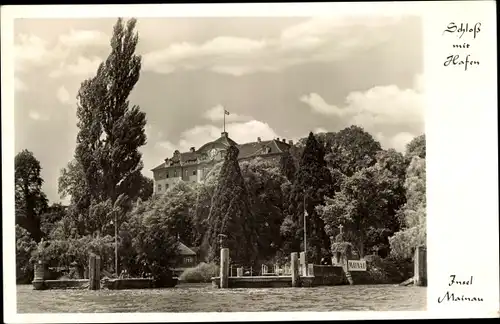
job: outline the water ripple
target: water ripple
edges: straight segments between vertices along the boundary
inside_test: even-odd
[[[174,288],[138,290],[102,290],[98,291],[80,290],[55,290],[37,291],[33,290],[31,285],[21,285],[17,286],[18,313],[70,313],[131,312],[209,312],[282,311],[357,311],[378,310],[382,311],[409,310],[426,310],[426,288],[418,287],[403,287],[391,285],[367,285],[301,288],[227,289],[215,289],[208,285],[195,285],[183,284]]]

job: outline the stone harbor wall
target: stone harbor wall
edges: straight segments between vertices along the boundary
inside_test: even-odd
[[[43,283],[45,287],[45,289],[85,289],[89,287],[89,280],[87,279],[69,279],[67,280],[45,280]]]
[[[126,289],[140,289],[153,288],[154,286],[153,279],[145,278],[128,278],[124,279],[116,279],[106,280],[102,282],[104,288],[115,290]]]
[[[343,268],[339,266],[325,265],[312,265],[309,269],[308,276],[313,276],[312,285],[315,286],[324,286],[339,285],[348,284]],[[313,272],[311,274],[311,267]]]

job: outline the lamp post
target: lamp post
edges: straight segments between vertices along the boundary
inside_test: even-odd
[[[224,248],[225,238],[227,238],[227,235],[223,234],[219,234],[218,237],[219,237],[220,247],[221,249]]]
[[[306,195],[304,194],[303,208],[304,216],[304,222],[303,220],[304,226],[304,252],[307,257],[307,235],[306,228],[307,230],[306,222],[306,218],[308,215],[306,209]]]

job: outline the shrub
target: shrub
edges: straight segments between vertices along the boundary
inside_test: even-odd
[[[21,284],[22,283],[30,283],[33,279],[33,265],[30,261],[32,253],[36,250],[37,246],[36,242],[33,240],[28,231],[16,224],[15,235],[16,233],[16,282]]]
[[[179,279],[182,281],[193,283],[210,282],[211,278],[217,275],[219,268],[216,264],[210,263],[200,263],[199,265],[193,268],[189,268],[184,271],[181,275]]]
[[[36,248],[32,255],[32,263],[41,260],[51,267],[66,267],[77,266],[78,277],[83,277],[84,270],[88,268],[89,257],[90,253],[94,253],[100,256],[103,268],[111,267],[114,260],[114,242],[113,238],[109,236],[92,238],[90,235],[78,238],[72,238],[64,240],[41,241]]]

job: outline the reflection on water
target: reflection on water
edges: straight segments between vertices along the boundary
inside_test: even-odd
[[[138,290],[102,290],[98,291],[80,290],[57,290],[37,291],[33,290],[31,285],[17,285],[17,292],[18,313],[66,313],[81,312],[85,313],[104,312],[225,312],[232,311],[236,312],[253,311],[336,311],[345,310],[349,311],[358,310],[369,311],[426,310],[426,288],[418,287],[403,287],[391,285],[367,285],[301,288],[225,289],[215,289],[206,284],[201,285],[182,284],[174,288]]]

